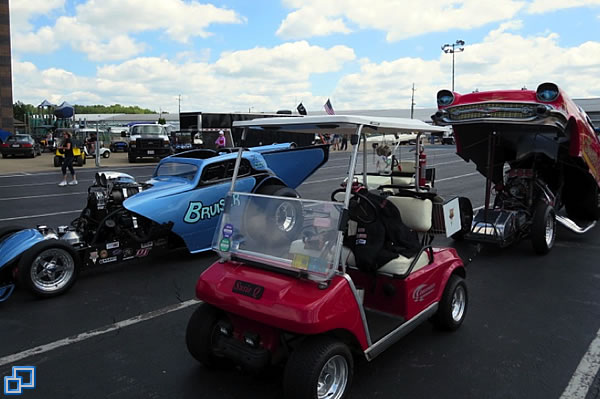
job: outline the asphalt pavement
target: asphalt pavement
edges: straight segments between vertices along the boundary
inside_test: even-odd
[[[427,322],[372,362],[357,361],[351,398],[529,398],[600,399],[597,365],[600,360],[600,228],[595,228],[585,236],[576,236],[560,228],[555,247],[548,256],[535,256],[528,241],[502,250],[485,246],[467,267],[470,302],[465,324],[455,333],[439,333]],[[198,275],[217,259],[211,252],[193,256],[180,249],[165,256],[84,272],[70,291],[63,296],[47,300],[33,299],[25,290],[17,290],[9,300],[0,304],[0,376],[8,376],[13,365],[36,365],[37,388],[24,391],[22,398],[282,398],[281,370],[275,369],[257,377],[237,371],[210,372],[195,362],[187,352],[184,339],[187,322],[195,307],[194,288]],[[90,167],[78,171],[79,186],[57,187],[61,175],[55,171],[0,174],[0,226],[15,225],[25,226],[68,224],[84,206],[87,188],[96,170]],[[475,207],[483,205],[484,181],[471,164],[466,164],[454,154],[453,146],[428,146],[428,164],[437,167],[437,189],[446,199],[458,195],[470,197]],[[327,199],[344,179],[350,153],[332,152],[329,161],[297,190],[305,198]],[[151,176],[154,165],[121,166],[141,182]],[[465,260],[474,254],[475,246],[464,244],[457,248]],[[433,243],[438,246],[455,245],[442,237]],[[413,157],[405,146],[401,156]]]

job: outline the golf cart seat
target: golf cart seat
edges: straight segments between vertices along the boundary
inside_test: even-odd
[[[432,228],[432,214],[433,204],[430,199],[425,199],[410,197],[388,196],[387,200],[391,202],[399,211],[404,224],[411,229],[419,233],[426,233]],[[378,273],[390,274],[397,276],[406,276],[413,262],[415,263],[411,273],[418,271],[430,263],[429,255],[427,251],[422,251],[414,257],[408,258],[401,255],[394,259],[388,262],[377,270]],[[349,248],[343,246],[342,259],[349,267],[356,267],[356,263],[354,255]]]
[[[378,174],[368,174],[367,183],[367,188],[370,190],[375,190],[379,187],[385,185],[392,185],[405,186],[410,187],[415,185],[415,181],[414,176],[381,175]],[[355,175],[355,179],[360,183],[363,183],[363,175]]]

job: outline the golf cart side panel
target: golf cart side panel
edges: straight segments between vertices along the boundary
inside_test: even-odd
[[[321,145],[317,146],[292,148],[267,152],[261,152],[268,166],[279,178],[285,182],[287,186],[295,189],[304,181],[323,165],[327,162],[329,154],[329,145]]]
[[[349,272],[357,287],[365,288],[368,292],[364,300],[365,307],[379,310],[391,314],[401,316],[406,319],[411,319],[426,309],[433,303],[440,301],[445,286],[450,276],[458,268],[464,268],[463,264],[454,249],[434,249],[435,262],[403,278],[382,273],[377,276],[378,282],[377,286],[373,288],[373,276],[354,269]],[[404,293],[403,297],[398,296]]]
[[[0,268],[1,268],[12,261],[17,257],[36,244],[44,240],[43,236],[37,229],[27,229],[16,232],[4,240],[0,244]]]
[[[364,351],[368,346],[358,306],[347,280],[340,276],[335,276],[327,288],[321,290],[316,283],[279,273],[231,262],[213,263],[200,277],[196,286],[196,297],[228,312],[272,326],[282,330],[305,335],[313,335],[341,329],[346,330],[355,336]],[[233,291],[238,281],[257,285],[265,289],[258,299]]]

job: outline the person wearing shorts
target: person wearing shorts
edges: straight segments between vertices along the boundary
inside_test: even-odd
[[[63,141],[62,146],[58,148],[64,151],[64,159],[61,168],[62,168],[63,180],[58,184],[59,186],[74,185],[78,184],[73,166],[74,158],[73,150],[72,146],[71,133],[65,131],[63,134]],[[68,184],[67,182],[67,175],[66,177],[67,168],[69,169],[72,179]]]

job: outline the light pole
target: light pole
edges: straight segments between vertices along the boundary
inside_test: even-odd
[[[464,47],[463,47],[465,43],[463,40],[458,40],[454,43],[450,44],[444,44],[441,48],[446,54],[451,53],[452,55],[452,91],[454,91],[454,77],[455,61],[454,56],[455,52],[462,52],[464,51]]]

